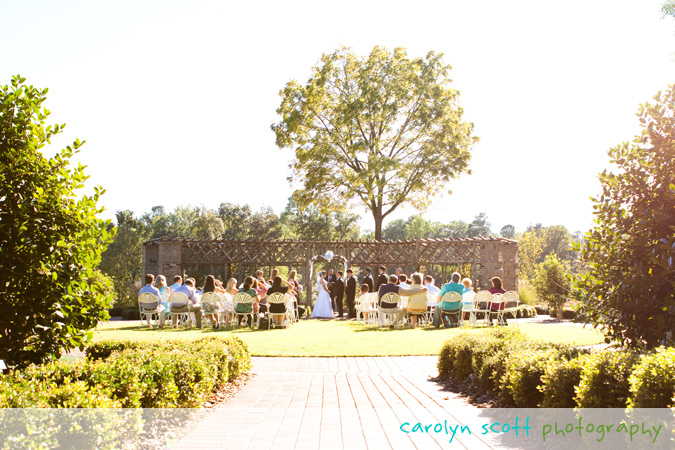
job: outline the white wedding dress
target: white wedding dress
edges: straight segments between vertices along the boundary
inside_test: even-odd
[[[315,304],[312,312],[311,317],[320,318],[333,318],[334,316],[329,292],[325,289],[326,283],[324,279],[320,276],[316,286],[318,294],[318,298]]]

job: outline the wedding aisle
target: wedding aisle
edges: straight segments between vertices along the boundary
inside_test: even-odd
[[[454,394],[445,391],[429,378],[437,375],[437,356],[410,356],[406,357],[334,357],[330,358],[254,357],[252,372],[256,375],[232,400],[220,407],[193,428],[192,432],[173,448],[178,449],[354,449],[382,449],[447,448],[450,436],[444,433],[404,433],[400,426],[408,421],[408,432],[416,424],[461,424],[480,414],[480,409],[469,405]],[[469,435],[456,434],[452,447],[477,449],[490,448],[477,434]]]

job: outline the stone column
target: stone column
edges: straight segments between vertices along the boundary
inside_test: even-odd
[[[182,276],[183,271],[182,262],[182,242],[178,241],[165,241],[160,243],[158,254],[158,274],[165,275],[166,279],[172,281],[174,276],[178,275]]]

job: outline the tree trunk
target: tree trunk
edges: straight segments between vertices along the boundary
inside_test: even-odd
[[[372,211],[374,219],[375,225],[375,240],[382,240],[382,224],[383,220],[382,213],[382,209],[381,207],[377,207]]]

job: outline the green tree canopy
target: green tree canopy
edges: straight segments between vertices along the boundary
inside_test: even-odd
[[[367,58],[359,58],[347,47],[323,56],[306,83],[290,81],[281,92],[282,102],[277,112],[283,119],[272,126],[279,148],[295,148],[290,181],[299,183],[293,195],[299,207],[316,206],[322,213],[345,209],[349,203],[356,202],[372,213],[375,224],[375,239],[382,239],[382,220],[403,204],[409,204],[421,210],[427,207],[434,196],[440,194],[449,181],[468,171],[471,146],[479,140],[471,135],[473,125],[462,120],[463,111],[458,102],[459,93],[450,87],[449,66],[443,63],[441,54],[429,52],[425,58],[409,58],[404,48],[397,48],[391,53],[380,47],[375,47]]]
[[[543,262],[536,266],[533,284],[539,298],[548,303],[549,307],[556,310],[558,320],[562,319],[563,306],[570,296],[572,286],[570,270],[567,264],[559,259],[555,254],[550,254],[545,257]]]
[[[359,215],[341,212],[335,212],[328,214],[322,214],[318,208],[311,206],[302,210],[299,209],[293,198],[289,198],[288,204],[280,216],[280,220],[284,228],[284,237],[287,238],[305,240],[353,240],[358,239],[360,232],[358,224]]]
[[[675,275],[672,256],[675,242],[675,94],[670,86],[667,92],[655,95],[653,103],[639,106],[638,118],[643,130],[631,143],[627,142],[609,150],[610,161],[620,169],[615,172],[604,171],[599,176],[603,194],[594,200],[595,226],[586,235],[584,243],[580,246],[583,263],[588,269],[576,282],[582,293],[582,310],[586,319],[605,327],[608,337],[635,348],[651,348],[664,341],[672,341],[675,328]]]
[[[93,195],[79,197],[77,192],[87,180],[83,166],[71,167],[69,161],[83,143],[77,140],[48,160],[40,151],[65,125],[45,125],[49,112],[41,106],[46,99],[47,88],[41,90],[25,84],[25,79],[15,75],[10,85],[0,87],[0,312],[0,358],[10,366],[19,368],[60,356],[64,351],[84,344],[92,335],[89,331],[101,320],[108,317],[107,310],[112,300],[106,279],[94,270],[111,237],[106,222],[96,217],[102,210],[96,206],[103,189],[95,187]]]

